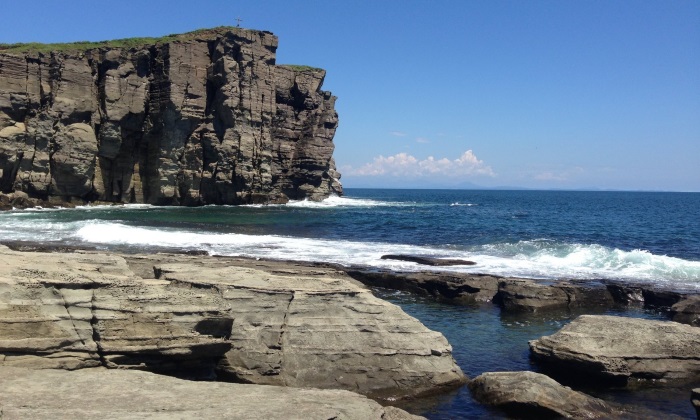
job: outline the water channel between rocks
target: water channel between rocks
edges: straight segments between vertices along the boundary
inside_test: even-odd
[[[419,320],[429,328],[443,333],[452,346],[454,358],[467,376],[471,379],[485,372],[494,371],[540,370],[529,358],[528,341],[557,331],[580,314],[589,313],[616,315],[662,320],[669,320],[665,313],[653,310],[634,307],[577,311],[564,310],[535,313],[503,313],[495,304],[477,304],[469,306],[462,306],[439,303],[430,298],[414,295],[406,292],[372,288],[376,296],[402,307],[405,312]],[[690,402],[690,387],[676,389],[666,389],[654,388],[631,391],[600,389],[578,389],[584,392],[606,400],[624,404],[638,405],[667,414],[672,414],[695,420],[695,412]],[[445,419],[462,418],[479,419],[508,418],[500,411],[480,404],[473,400],[468,389],[464,386],[450,393],[401,404],[401,408],[413,413],[422,415],[430,419]]]

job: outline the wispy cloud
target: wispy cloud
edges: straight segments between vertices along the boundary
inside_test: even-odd
[[[418,137],[414,140],[418,143],[426,144],[431,142],[430,141],[428,138],[422,137]]]
[[[391,131],[389,134],[396,137],[404,137],[408,134],[407,133],[400,131]]]
[[[381,155],[373,159],[373,161],[356,168],[349,166],[343,167],[344,175],[365,176],[391,176],[411,178],[430,177],[436,176],[452,178],[470,176],[496,176],[492,168],[476,157],[472,150],[468,150],[456,159],[441,158],[437,159],[431,156],[421,160],[407,153],[401,153],[391,156],[385,157]]]
[[[584,172],[584,169],[581,167],[573,167],[568,169],[557,171],[545,171],[534,174],[532,177],[534,180],[543,181],[553,181],[558,182],[569,181],[571,178]]]

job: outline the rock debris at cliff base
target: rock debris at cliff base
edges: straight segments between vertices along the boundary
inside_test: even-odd
[[[99,46],[81,51],[21,52],[0,49],[0,193],[25,192],[30,198],[61,202],[99,201],[179,205],[277,203],[295,199],[320,199],[343,192],[332,156],[334,148],[333,139],[338,123],[334,96],[321,89],[326,71],[307,67],[275,65],[277,37],[268,32],[233,28],[219,29],[169,37],[164,41],[136,47]]]

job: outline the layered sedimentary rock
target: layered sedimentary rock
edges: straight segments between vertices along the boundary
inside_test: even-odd
[[[249,419],[254,418],[277,419],[415,419],[420,419],[394,407],[384,407],[367,398],[351,392],[339,390],[298,389],[213,382],[200,382],[188,381],[150,373],[97,368],[72,372],[58,371],[40,371],[18,368],[0,367],[0,413],[3,419],[94,419],[98,418],[121,419],[147,418],[152,419],[193,418],[220,419]]]
[[[30,52],[21,53],[0,49],[0,192],[25,191],[30,197],[52,201],[95,200],[169,205],[236,204],[256,202],[283,202],[289,199],[320,199],[342,190],[332,157],[334,146],[332,141],[338,122],[332,94],[321,90],[326,71],[307,67],[275,65],[277,39],[272,33],[235,28],[218,28],[168,38],[155,44],[129,48],[110,45],[80,51]]]
[[[604,382],[614,385],[633,386],[640,383],[660,385],[678,383],[690,383],[700,381],[700,328],[669,321],[658,321],[611,316],[585,315],[579,317],[554,334],[530,341],[531,355],[556,377],[571,378],[587,382]]]
[[[370,291],[338,271],[280,263],[242,262],[226,258],[179,255],[115,255],[92,252],[62,253],[17,252],[0,246],[0,311],[0,366],[75,370],[100,366],[115,368],[142,369],[200,378],[218,375],[241,382],[294,386],[346,389],[381,398],[405,397],[434,392],[462,384],[466,380],[451,355],[451,347],[440,333],[431,331],[397,307],[374,297]]]

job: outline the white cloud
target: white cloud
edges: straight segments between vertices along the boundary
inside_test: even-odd
[[[408,134],[407,133],[399,131],[391,131],[389,134],[393,136],[400,137],[404,137]]]
[[[422,137],[418,137],[414,140],[418,143],[422,143],[425,144],[430,143],[430,140],[426,138]]]
[[[387,157],[381,156],[375,157],[373,161],[365,164],[358,168],[353,168],[348,166],[343,169],[345,175],[364,176],[391,176],[411,178],[438,176],[452,178],[470,176],[495,176],[494,172],[490,166],[486,165],[473,154],[472,150],[468,150],[457,158],[451,160],[446,158],[438,159],[430,156],[422,160],[406,153],[401,153]]]

